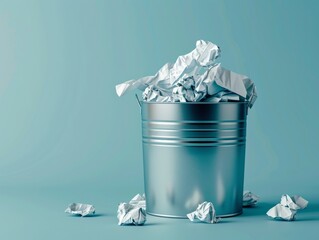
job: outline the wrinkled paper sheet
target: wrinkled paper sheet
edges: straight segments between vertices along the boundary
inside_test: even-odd
[[[118,220],[119,220],[118,225],[143,225],[146,221],[146,207],[145,196],[143,195],[138,194],[132,198],[129,203],[125,203],[125,202],[119,204],[117,212],[117,216]]]
[[[116,86],[117,95],[121,96],[128,91],[134,89],[138,89],[144,91],[142,96],[144,101],[155,102],[195,102],[204,101],[209,102],[232,101],[248,101],[250,109],[252,107],[257,97],[256,88],[252,80],[247,77],[223,68],[220,64],[214,61],[219,57],[221,52],[218,46],[210,42],[202,40],[197,40],[195,49],[186,55],[179,56],[174,64],[168,63],[163,66],[154,76],[148,76],[137,79],[130,80]]]
[[[244,191],[243,196],[243,201],[242,206],[245,207],[252,207],[256,205],[260,198],[256,195],[250,191]]]
[[[294,220],[298,210],[306,208],[308,204],[308,201],[300,196],[296,195],[292,197],[291,197],[287,194],[283,195],[282,195],[280,203],[279,203],[269,210],[267,213],[268,216],[273,218],[277,220],[283,220],[290,221]]]
[[[75,215],[81,215],[82,217],[86,216],[90,214],[94,214],[95,213],[95,209],[93,205],[87,204],[77,203],[73,203],[69,205],[65,211],[67,213]]]
[[[195,221],[197,219],[202,222],[211,223],[216,223],[221,219],[216,217],[216,213],[213,204],[210,202],[206,202],[206,201],[198,205],[197,209],[195,211],[188,214],[187,215],[187,216],[191,222]]]

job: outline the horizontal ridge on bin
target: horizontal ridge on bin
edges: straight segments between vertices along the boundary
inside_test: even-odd
[[[246,128],[246,121],[233,121],[221,122],[223,121],[215,122],[206,122],[200,121],[202,122],[195,121],[197,122],[193,122],[165,121],[143,121],[142,123],[142,127],[145,128],[157,129],[172,130],[190,130],[194,129],[215,130],[221,130],[225,129],[228,130],[235,129]]]
[[[153,138],[149,138],[143,137],[143,143],[154,145],[152,144],[159,145],[185,145],[206,146],[214,146],[233,145],[231,146],[245,144],[246,137],[238,137],[231,139],[201,138],[181,138],[171,139]]]

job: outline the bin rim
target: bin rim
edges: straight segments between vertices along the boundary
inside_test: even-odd
[[[248,102],[247,101],[241,102],[243,101],[238,102],[240,101],[224,102],[150,102],[142,100],[141,99],[140,103],[147,104],[182,104],[186,105],[201,104],[213,104],[211,105],[220,104],[248,104]]]
[[[182,105],[186,106],[197,105],[208,105],[212,106],[225,105],[244,105],[246,110],[246,115],[248,115],[249,109],[249,102],[247,101],[241,101],[235,102],[237,101],[229,102],[189,102],[149,102],[141,100],[140,102],[138,98],[137,99],[139,106],[141,111],[142,109],[142,105],[146,106],[149,105]]]

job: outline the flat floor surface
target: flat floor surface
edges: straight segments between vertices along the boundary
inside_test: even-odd
[[[193,223],[186,219],[175,219],[147,216],[147,223],[143,226],[118,226],[116,215],[117,205],[124,196],[120,196],[104,192],[98,189],[90,190],[83,189],[41,188],[32,189],[15,187],[2,189],[0,200],[0,217],[1,239],[30,239],[34,240],[41,239],[153,239],[291,239],[317,239],[319,223],[319,203],[308,195],[309,207],[297,213],[297,220],[292,222],[280,221],[275,221],[269,218],[265,213],[280,200],[280,196],[276,197],[262,197],[258,205],[253,208],[245,208],[242,215],[229,218],[223,218],[221,222],[216,224]],[[79,217],[69,215],[63,212],[70,202],[84,200],[95,205],[97,213],[91,217]],[[83,197],[87,194],[91,197]]]

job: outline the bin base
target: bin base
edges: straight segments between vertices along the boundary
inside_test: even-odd
[[[167,215],[161,214],[151,213],[146,211],[147,214],[152,216],[159,217],[168,218],[183,219],[187,219],[187,216],[181,216]],[[242,214],[244,212],[242,211],[239,212],[231,214],[222,215],[218,215],[215,217],[219,217],[224,218],[237,216]]]

